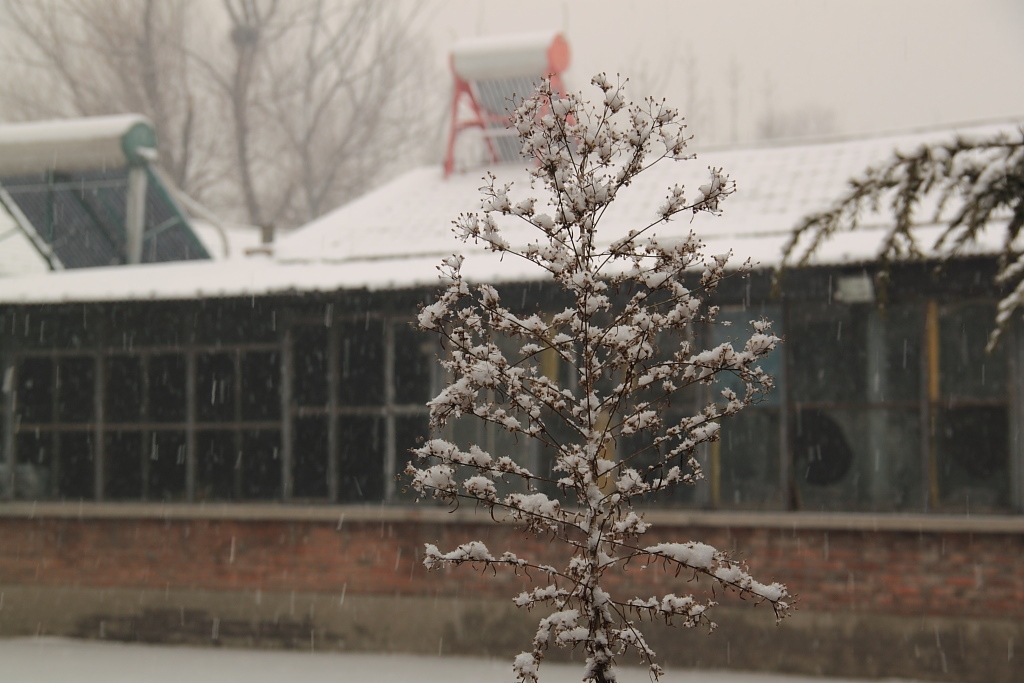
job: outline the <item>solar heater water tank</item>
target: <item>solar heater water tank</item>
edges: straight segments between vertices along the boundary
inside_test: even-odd
[[[460,134],[468,129],[477,129],[481,135],[491,163],[506,163],[520,160],[518,143],[513,132],[508,130],[509,108],[512,102],[530,95],[545,77],[550,77],[552,89],[558,93],[565,93],[562,77],[570,62],[569,46],[563,35],[557,32],[535,33],[481,37],[461,41],[454,46],[451,55],[451,66],[454,80],[450,129],[445,161],[445,176],[450,175],[455,165],[455,145]]]
[[[139,113],[120,115],[7,124],[0,124],[0,210],[7,212],[50,269],[92,267],[210,257],[172,196],[171,183],[158,172],[157,161],[157,134],[151,122]]]
[[[77,119],[45,121],[0,125],[0,176],[28,175],[48,172],[67,173],[100,169],[113,169],[142,164],[148,155],[157,149],[157,137],[154,127],[146,117],[136,114],[127,114]]]
[[[555,32],[546,32],[467,39],[456,44],[452,51],[452,67],[457,77],[469,82],[484,80],[525,77],[542,77],[552,74],[561,74],[568,68],[570,59],[569,46],[562,34]]]

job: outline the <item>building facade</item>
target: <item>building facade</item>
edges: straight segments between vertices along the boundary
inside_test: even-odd
[[[41,633],[173,642],[510,654],[524,647],[535,615],[516,613],[509,599],[529,577],[482,579],[465,570],[427,574],[419,562],[424,542],[450,546],[476,538],[559,562],[546,539],[522,539],[484,514],[414,502],[399,475],[416,440],[430,436],[426,403],[443,385],[440,342],[412,326],[419,305],[433,300],[438,259],[456,249],[469,249],[466,273],[474,281],[498,281],[503,300],[533,313],[561,310],[560,294],[547,283],[450,239],[449,220],[475,203],[477,180],[423,168],[320,220],[275,246],[274,254],[233,261],[92,269],[0,279],[0,358],[3,386],[0,528],[0,635]],[[1017,328],[992,353],[985,350],[999,296],[991,245],[939,269],[933,260],[896,264],[881,284],[871,234],[829,248],[810,267],[777,271],[775,254],[794,218],[835,196],[845,177],[900,141],[866,140],[797,148],[729,150],[707,155],[752,186],[720,219],[721,228],[694,222],[713,254],[730,249],[757,262],[748,276],[729,278],[715,295],[723,324],[695,327],[694,342],[707,347],[740,337],[751,319],[767,316],[784,342],[767,363],[778,384],[766,400],[723,424],[719,441],[702,452],[706,481],[651,503],[645,513],[667,540],[690,536],[736,552],[757,575],[786,582],[800,597],[798,615],[775,630],[769,612],[751,611],[722,596],[719,635],[656,633],[668,663],[939,680],[1017,681],[1024,608],[1024,358]],[[471,422],[459,422],[449,436],[545,467],[544,451]],[[608,219],[613,232],[662,196],[665,178],[655,177]],[[622,579],[643,594],[681,582],[656,568],[636,569]],[[707,395],[682,394],[671,410],[691,413]],[[730,637],[752,645],[729,649]]]

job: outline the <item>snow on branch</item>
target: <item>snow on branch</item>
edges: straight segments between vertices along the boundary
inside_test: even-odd
[[[698,449],[719,439],[722,423],[764,397],[774,385],[759,363],[781,342],[766,319],[751,320],[747,338],[701,350],[696,328],[715,323],[718,308],[708,301],[723,280],[746,272],[729,264],[730,254],[705,254],[698,238],[659,240],[657,227],[681,215],[723,212],[736,186],[720,168],[710,168],[707,182],[692,192],[677,184],[667,189],[666,200],[628,234],[603,237],[598,230],[605,211],[638,175],[655,163],[691,160],[683,118],[662,101],[627,102],[622,84],[600,75],[591,82],[598,92],[594,106],[576,94],[558,95],[545,82],[532,97],[516,104],[511,123],[526,158],[533,160],[531,185],[524,193],[488,174],[479,211],[461,214],[452,224],[456,237],[541,267],[568,304],[561,310],[508,306],[492,284],[470,285],[462,275],[463,256],[451,255],[438,266],[443,289],[435,302],[420,308],[418,326],[442,337],[448,383],[428,404],[434,437],[417,448],[405,471],[414,492],[453,505],[469,502],[488,511],[495,521],[547,536],[565,564],[559,568],[511,554],[496,554],[476,540],[446,552],[428,543],[424,561],[428,569],[465,565],[525,573],[540,583],[514,597],[516,606],[544,609],[530,650],[517,656],[513,667],[519,681],[535,681],[548,646],[581,648],[588,658],[583,679],[600,683],[615,680],[615,659],[630,649],[647,662],[654,677],[662,673],[638,623],[646,617],[690,627],[702,624],[712,629],[713,600],[670,592],[662,596],[616,599],[605,590],[605,577],[635,559],[646,568],[659,564],[711,580],[711,584],[772,605],[778,619],[787,615],[791,599],[785,585],[761,583],[724,553],[698,542],[645,545],[639,541],[651,528],[640,507],[652,495],[701,480]],[[531,448],[491,453],[479,444],[458,444],[450,438],[458,420],[477,420]],[[669,412],[673,396],[686,391],[709,395],[715,397],[690,415]],[[506,226],[517,223],[534,234],[526,243],[506,237]]]
[[[861,176],[850,180],[846,193],[829,209],[805,217],[795,229],[784,247],[784,261],[796,265],[805,265],[825,243],[839,232],[858,230],[865,215],[884,213],[888,227],[882,239],[878,256],[884,275],[895,261],[914,258],[935,257],[945,260],[962,255],[979,240],[988,226],[1005,222],[1003,245],[997,282],[1010,290],[1000,303],[996,329],[990,338],[990,346],[995,344],[1015,312],[1024,305],[1024,251],[1018,238],[1024,223],[1024,126],[1013,135],[1002,133],[989,137],[958,137],[951,141],[923,145],[909,153],[896,152],[887,162],[869,169]],[[922,245],[914,228],[931,223],[945,226],[933,243]]]

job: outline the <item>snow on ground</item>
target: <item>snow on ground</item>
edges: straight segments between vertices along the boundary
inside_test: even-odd
[[[392,654],[328,653],[161,646],[45,638],[0,639],[0,677],[6,683],[169,683],[275,683],[283,681],[385,683],[504,683],[514,681],[510,662],[496,659],[420,656]],[[690,670],[670,672],[660,680],[666,683],[852,683],[853,679],[827,678],[715,671],[711,672]],[[545,663],[540,671],[543,683],[568,683],[581,680],[581,664]],[[619,669],[620,683],[642,683],[650,680],[645,670],[637,668]]]

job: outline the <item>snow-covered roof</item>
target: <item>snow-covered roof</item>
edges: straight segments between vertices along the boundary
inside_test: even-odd
[[[193,231],[212,259],[220,261],[229,259],[233,260],[245,257],[246,253],[262,246],[262,239],[260,229],[254,226],[222,222],[215,224],[206,220],[193,218],[190,222]]]
[[[0,278],[0,303],[33,303],[196,298],[336,291],[346,289],[397,289],[436,284],[438,259],[455,252],[468,254],[463,273],[475,281],[519,281],[539,278],[541,271],[520,259],[501,259],[476,247],[458,242],[451,233],[451,222],[459,213],[479,208],[482,171],[444,178],[441,167],[419,168],[279,239],[272,255],[217,262],[199,262],[87,269],[50,274]],[[662,238],[694,232],[705,242],[709,253],[735,252],[736,264],[748,258],[764,267],[778,266],[787,235],[805,214],[828,207],[843,191],[850,178],[889,158],[895,149],[910,150],[928,142],[950,139],[953,135],[984,136],[1017,129],[1018,121],[890,136],[826,141],[822,143],[707,150],[690,162],[662,162],[640,176],[609,209],[599,225],[603,242],[650,223],[671,185],[684,183],[690,195],[707,180],[707,166],[723,167],[737,181],[738,191],[725,202],[723,216],[697,215],[692,222],[682,218],[657,228]],[[882,213],[857,232],[837,235],[814,257],[814,264],[852,264],[869,262],[875,259],[887,220]],[[510,165],[493,169],[501,182],[514,182],[513,198],[530,190],[527,171]],[[975,248],[978,253],[995,253],[1001,246],[1001,233],[995,228]],[[528,233],[512,224],[507,235],[512,243],[524,241]],[[929,244],[929,233],[937,236],[940,226],[921,226],[922,244]]]
[[[699,215],[691,222],[682,217],[656,229],[660,236],[687,235],[692,229],[714,254],[732,250],[744,259],[749,256],[767,268],[781,263],[781,248],[792,229],[806,214],[827,208],[842,194],[850,178],[891,157],[895,150],[910,151],[925,143],[949,139],[955,134],[978,137],[1017,130],[1018,122],[897,135],[828,141],[822,143],[706,150],[697,159],[681,162],[663,161],[642,174],[612,204],[600,222],[601,241],[607,242],[653,221],[671,185],[683,184],[691,196],[707,179],[709,166],[722,167],[737,182],[737,192],[725,201],[722,216]],[[373,192],[314,221],[281,241],[276,250],[277,258],[287,262],[313,259],[328,262],[449,254],[454,249],[466,249],[451,236],[451,222],[459,213],[479,208],[483,172],[457,175],[444,179],[440,167],[418,168]],[[822,264],[866,262],[876,258],[880,234],[891,221],[884,213],[862,221],[865,230],[838,236],[824,246],[814,261]],[[500,182],[514,182],[512,198],[527,196],[530,181],[526,169],[508,165],[494,169]],[[507,236],[513,243],[533,235],[513,223]]]

